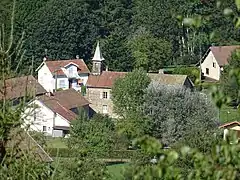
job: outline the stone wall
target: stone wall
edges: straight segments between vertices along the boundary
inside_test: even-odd
[[[89,88],[88,86],[87,91],[86,99],[90,102],[90,105],[89,105],[96,113],[107,114],[111,117],[117,117],[116,114],[113,113],[113,104],[111,98],[111,89],[109,88]],[[103,92],[107,92],[107,98],[104,98],[103,96]],[[108,113],[104,112],[104,106],[106,107],[107,105],[107,112]]]

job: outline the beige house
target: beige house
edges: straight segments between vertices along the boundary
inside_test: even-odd
[[[93,111],[99,113],[106,114],[112,117],[117,117],[113,110],[113,104],[111,98],[111,90],[113,86],[115,80],[118,78],[124,77],[127,73],[128,72],[117,72],[111,71],[105,70],[107,71],[102,71],[102,62],[104,59],[101,54],[98,42],[97,46],[93,60],[93,68],[92,72],[89,76],[86,86],[87,86],[87,92],[86,97],[90,103],[90,106]],[[162,84],[179,85],[185,86],[191,88],[194,86],[191,80],[185,75],[172,75],[160,73],[148,73],[148,76],[154,81],[158,82]]]
[[[221,71],[223,71],[223,67],[228,64],[228,60],[231,56],[231,53],[238,48],[240,48],[240,46],[213,46],[208,49],[203,58],[203,62],[201,64],[201,68],[202,72],[204,75],[206,77],[213,80],[220,80]]]
[[[229,131],[233,131],[237,133],[238,138],[240,138],[240,122],[236,121],[231,122],[227,123],[226,123],[218,127],[221,129],[224,129],[223,139],[226,140],[227,138],[228,133],[229,135]]]

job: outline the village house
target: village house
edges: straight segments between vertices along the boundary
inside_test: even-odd
[[[231,56],[232,52],[237,49],[240,48],[240,46],[211,46],[207,51],[204,56],[201,64],[201,68],[203,75],[211,80],[216,80],[216,81],[220,80],[221,72],[222,71],[223,71],[224,66],[228,64],[228,61]]]
[[[42,132],[49,136],[58,137],[62,137],[68,134],[69,129],[71,121],[76,119],[79,113],[80,107],[89,116],[89,103],[82,95],[72,88],[66,90],[58,91],[54,93],[50,93],[47,95],[41,96],[30,102],[24,113],[25,124],[23,125],[29,129],[29,131],[35,131]]]
[[[51,61],[44,58],[44,60],[42,63],[36,70],[38,73],[38,82],[49,92],[53,92],[59,89],[65,90],[66,89],[73,88],[77,91],[81,91],[81,87],[86,84],[88,77],[90,72],[84,61],[77,56],[76,59],[70,60],[57,60]]]
[[[46,60],[41,64],[37,70],[38,72],[38,81],[48,92],[52,92],[56,89],[66,89],[73,88],[78,91],[81,91],[81,87],[86,86],[86,98],[89,102],[90,110],[90,114],[99,113],[106,114],[112,117],[117,117],[113,110],[113,104],[111,98],[111,90],[114,83],[117,78],[124,77],[128,72],[122,72],[108,71],[108,67],[103,72],[103,63],[104,59],[101,53],[99,43],[98,41],[95,51],[94,56],[92,59],[92,69],[91,74],[83,60],[79,59],[73,60],[66,60],[52,61]],[[149,77],[154,81],[162,84],[177,85],[181,85],[186,87],[193,88],[194,86],[191,80],[185,75],[172,75],[161,73],[148,73]],[[75,70],[70,72],[69,72],[71,68]]]
[[[103,72],[102,62],[104,59],[102,56],[99,45],[99,43],[98,42],[95,52],[94,57],[92,60],[93,65],[92,69],[92,73],[90,74],[86,85],[87,87],[87,93],[86,97],[90,103],[90,105],[91,109],[97,113],[107,114],[108,115],[112,117],[117,117],[113,110],[113,104],[111,98],[111,90],[114,84],[114,82],[117,78],[121,78],[125,76],[128,72],[122,72],[108,71],[107,69]],[[194,86],[191,80],[185,75],[172,75],[160,73],[148,73],[148,75],[151,79],[153,81],[157,82],[161,84],[174,85],[180,85],[191,88]]]

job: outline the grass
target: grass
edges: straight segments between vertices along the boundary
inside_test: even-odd
[[[46,140],[47,144],[47,147],[50,148],[67,148],[66,141],[66,139],[57,137],[53,138],[54,137],[47,137],[47,142]]]
[[[107,166],[108,172],[109,172],[111,177],[110,179],[113,180],[123,180],[124,178],[123,173],[126,167],[127,169],[128,165],[129,164],[125,163],[123,164],[117,164],[109,165]]]
[[[229,106],[223,106],[220,111],[220,119],[221,123],[224,123],[234,121],[240,121],[240,113],[239,109],[234,108]]]

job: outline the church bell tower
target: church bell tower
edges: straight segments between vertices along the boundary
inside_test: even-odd
[[[92,64],[93,62],[92,67],[92,74],[95,75],[100,75],[102,71],[102,62],[104,59],[102,56],[100,49],[99,42],[98,40],[97,44],[93,59],[92,60]]]

